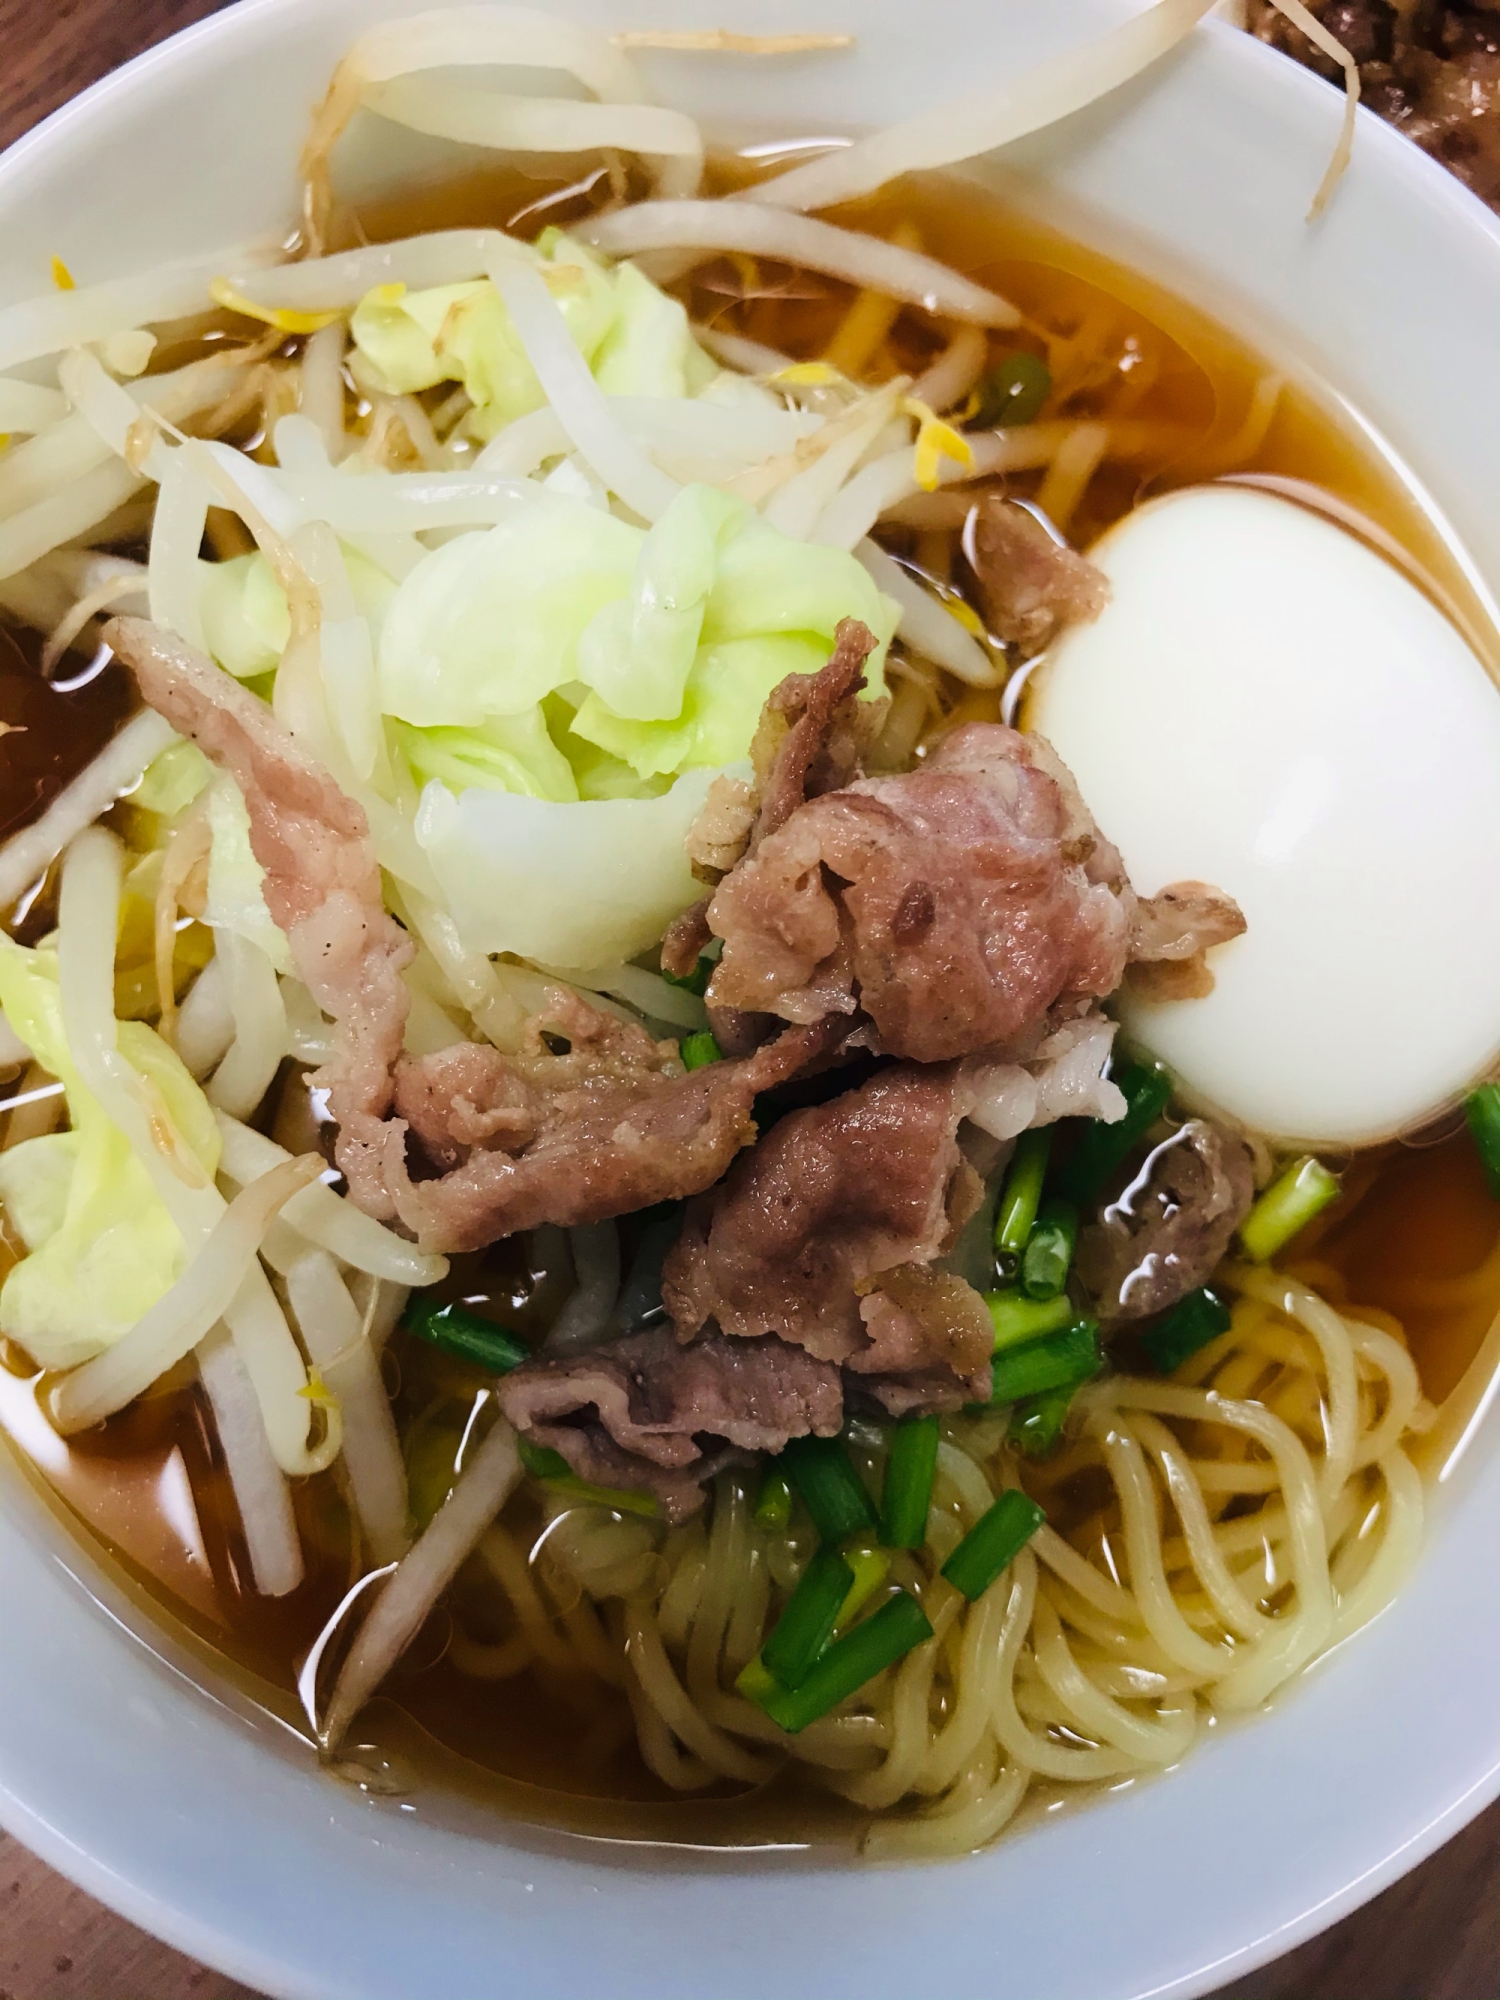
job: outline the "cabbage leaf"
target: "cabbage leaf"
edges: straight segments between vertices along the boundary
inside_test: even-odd
[[[186,1262],[180,1234],[125,1138],[80,1081],[66,1047],[55,953],[28,949],[0,936],[0,1009],[40,1065],[63,1082],[72,1129],[25,1141],[0,1154],[0,1201],[28,1251],[0,1286],[0,1328],[45,1368],[63,1370],[111,1346],[170,1288]],[[221,1139],[207,1101],[177,1056],[155,1032],[139,1022],[121,1022],[118,1049],[160,1101],[185,1144],[211,1177],[218,1165]]]
[[[395,394],[422,391],[447,380],[461,383],[474,405],[465,428],[486,441],[517,418],[544,406],[546,399],[498,291],[487,279],[411,292],[395,284],[374,288],[351,315],[350,330],[369,385]],[[610,267],[585,246],[553,229],[538,239],[538,266],[579,350],[608,394],[682,397],[704,377],[703,356],[693,340],[684,308],[657,288],[631,263]]]

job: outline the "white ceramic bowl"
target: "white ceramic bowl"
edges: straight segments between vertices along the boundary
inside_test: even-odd
[[[1488,1425],[1448,1485],[1421,1571],[1396,1605],[1264,1716],[1202,1745],[1177,1773],[1022,1830],[975,1860],[896,1872],[763,1855],[663,1855],[509,1836],[504,1825],[463,1826],[440,1801],[370,1802],[323,1776],[291,1733],[199,1679],[8,1463],[0,1464],[0,1820],[47,1859],[139,1923],[260,1989],[319,2000],[578,1995],[604,2000],[987,1993],[999,2000],[1116,2000],[1202,1993],[1305,1939],[1419,1861],[1500,1790],[1500,1597],[1491,1580],[1500,1533],[1500,1470]],[[1500,398],[1493,393],[1500,304],[1500,225],[1452,180],[1384,126],[1362,116],[1353,169],[1321,225],[1301,219],[1338,125],[1335,94],[1261,46],[1215,25],[1149,76],[1007,158],[1007,169],[1047,184],[1108,244],[1325,372],[1431,487],[1488,581],[1500,581]],[[248,0],[141,59],[61,112],[0,161],[0,303],[43,287],[54,251],[87,280],[266,233],[293,212],[292,167],[307,114],[337,56],[361,25],[408,10],[393,0]],[[650,0],[552,0],[601,24],[858,28],[858,54],[789,62],[661,61],[660,86],[721,127],[793,136],[883,122],[1121,16],[1127,0],[952,0],[920,13],[906,0]]]

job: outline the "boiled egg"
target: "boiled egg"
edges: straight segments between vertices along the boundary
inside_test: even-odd
[[[1328,518],[1264,490],[1228,484],[1186,490],[1143,505],[1089,551],[1111,581],[1111,599],[1097,622],[1068,631],[1034,675],[1024,721],[1054,744],[1142,896],[1185,878],[1213,883],[1237,899],[1248,924],[1245,935],[1210,952],[1214,991],[1202,998],[1152,1002],[1125,990],[1119,1004],[1126,1034],[1174,1070],[1187,1095],[1270,1137],[1327,1146],[1365,1144],[1419,1124],[1475,1081],[1500,1055],[1500,692],[1456,626],[1390,562]]]

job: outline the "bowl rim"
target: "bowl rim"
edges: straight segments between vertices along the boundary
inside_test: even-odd
[[[184,1892],[166,1893],[151,1877],[161,1871],[124,1828],[108,1850],[81,1827],[71,1799],[12,1779],[17,1712],[0,1701],[0,1823],[60,1872],[135,1923],[246,1983],[280,1995],[330,1996],[365,1992],[303,1948],[304,1940],[269,1942],[263,1923],[228,1927],[200,1913]],[[112,1654],[133,1701],[184,1703],[241,1747],[252,1739],[243,1716],[214,1689],[188,1683],[170,1645],[143,1641],[116,1586],[98,1574],[94,1558],[19,1480],[0,1494],[0,1575],[20,1581],[29,1600],[71,1635],[93,1627]],[[1400,1835],[1376,1834],[1361,1866],[1261,1934],[1240,1937],[1225,1953],[1155,1983],[1131,1985],[1130,1996],[1190,1996],[1281,1956],[1368,1900],[1448,1840],[1500,1793],[1500,1719],[1496,1717],[1487,1743],[1476,1731],[1474,1757],[1462,1782],[1450,1782],[1404,1817]],[[236,0],[234,4],[151,47],[65,104],[14,142],[0,160],[0,227],[13,190],[102,108],[119,103],[157,78],[169,78],[212,47],[227,68],[239,37],[254,38],[307,8],[308,0]],[[1359,146],[1478,236],[1477,223],[1500,254],[1500,222],[1442,168],[1368,113],[1360,121]],[[1209,21],[1192,38],[1196,48],[1266,78],[1310,111],[1321,131],[1331,87],[1223,22]],[[1343,1647],[1317,1664],[1278,1708],[1300,1713],[1337,1668],[1353,1668],[1394,1626],[1386,1612],[1360,1637],[1357,1655]],[[1500,1462],[1481,1463],[1477,1447],[1457,1482],[1463,1508],[1480,1503],[1489,1519],[1500,1524]],[[1442,1599],[1439,1557],[1453,1540],[1448,1519],[1433,1525],[1421,1567],[1404,1591]],[[1173,1788],[1236,1740],[1233,1732],[1222,1743],[1198,1745],[1186,1769],[1168,1774]],[[945,1864],[944,1874],[981,1872],[1007,1851],[1004,1842],[977,1861]],[[501,1837],[503,1855],[540,1875],[545,1869]],[[1164,1791],[1149,1785],[1127,1807],[1133,1812]],[[1087,1814],[1102,1817],[1126,1802],[1098,1800]],[[588,1876],[576,1861],[562,1862],[561,1878]],[[9,1654],[0,1642],[0,1690]],[[884,1870],[866,1869],[861,1879],[878,1883]],[[358,1815],[330,1813],[351,1824]]]

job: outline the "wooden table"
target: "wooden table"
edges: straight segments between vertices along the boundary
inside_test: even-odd
[[[1215,1996],[1215,2000],[1500,2000],[1500,1810],[1498,1804],[1413,1874],[1320,1939]],[[0,2000],[256,2000],[243,1987],[155,1942],[56,1875],[10,1838],[0,1833]],[[220,0],[0,0],[0,147],[67,98],[149,44],[214,11]]]

